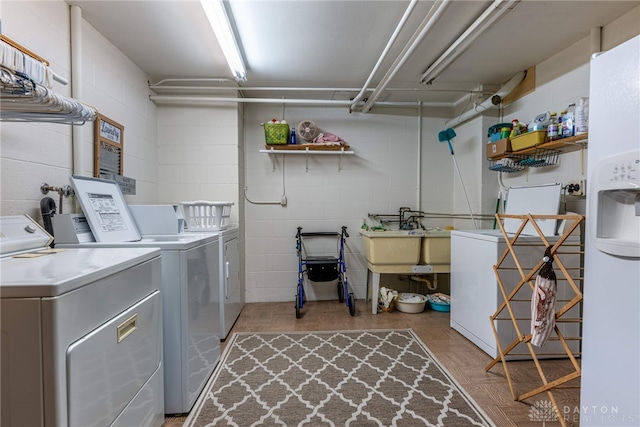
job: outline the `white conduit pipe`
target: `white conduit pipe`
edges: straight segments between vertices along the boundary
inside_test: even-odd
[[[247,103],[280,104],[313,105],[335,106],[342,107],[350,104],[351,100],[331,100],[309,99],[256,98],[238,98],[216,97],[190,96],[160,95],[150,95],[149,99],[154,102],[159,104],[204,105],[229,102],[234,103]],[[378,105],[392,107],[417,108],[417,102],[383,102]],[[429,103],[428,106],[451,106],[451,103]]]
[[[82,11],[80,7],[76,6],[70,6],[70,22],[71,52],[71,96],[81,102],[83,98],[82,93],[82,88],[83,82],[82,75]],[[84,171],[83,126],[73,126],[71,130],[72,131],[73,169],[73,174],[84,175]]]
[[[445,127],[452,128],[465,122],[491,108],[497,108],[501,103],[503,98],[507,95],[519,84],[520,84],[526,75],[526,71],[521,71],[511,78],[499,91],[471,110],[466,111],[456,118],[448,121],[445,123]]]
[[[601,42],[601,35],[602,27],[595,27],[590,30],[590,54],[598,53],[602,51]]]
[[[418,112],[417,110],[418,127],[417,144],[418,142],[417,153],[417,163],[418,168],[417,189],[417,210],[422,211],[421,201],[422,179],[422,102],[418,102]]]
[[[410,56],[435,23],[444,12],[451,0],[437,0],[433,5],[424,19],[408,43],[380,82],[363,107],[362,112],[366,113],[370,110],[375,102],[385,89],[389,82],[395,75],[403,64]]]
[[[279,92],[286,91],[328,92],[351,92],[360,90],[360,88],[354,87],[286,87],[236,87],[222,86],[218,87],[212,86],[169,86],[154,84],[149,84],[149,89],[156,91],[175,91],[183,93],[192,92],[197,92],[212,91],[216,92],[235,91],[275,91]],[[386,92],[404,92],[427,93],[460,93],[469,94],[470,91],[458,89],[435,89],[405,88],[386,88]],[[366,88],[365,91],[372,91],[376,88]],[[470,92],[482,94],[484,92],[478,91],[472,91]],[[453,106],[450,102],[447,106]]]
[[[356,106],[363,98],[368,86],[377,72],[391,47],[395,42],[399,33],[403,28],[411,13],[417,4],[417,0],[412,0],[405,11],[401,19],[384,49],[367,80],[358,94],[353,100],[349,108],[350,114]]]
[[[457,58],[481,35],[485,32],[504,14],[513,8],[520,0],[509,0],[507,4],[503,4],[505,0],[495,0],[492,5],[487,8],[449,47],[440,57],[435,60],[421,76],[421,82],[424,84],[429,84],[439,75]]]

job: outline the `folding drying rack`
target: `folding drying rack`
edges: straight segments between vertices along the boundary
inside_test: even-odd
[[[541,393],[546,392],[553,406],[559,422],[566,427],[563,415],[558,406],[552,390],[572,380],[579,378],[581,374],[581,368],[567,342],[572,339],[580,340],[580,337],[564,337],[557,325],[558,322],[582,322],[581,318],[563,318],[572,308],[581,304],[583,299],[581,288],[576,282],[565,266],[560,255],[574,254],[582,256],[584,252],[581,244],[567,243],[567,238],[578,229],[585,217],[579,215],[520,215],[496,214],[497,223],[505,239],[507,248],[493,267],[504,301],[490,318],[499,354],[484,370],[488,371],[499,362],[501,362],[514,400],[521,401]],[[527,224],[531,224],[545,247],[550,247],[555,270],[559,269],[575,296],[561,305],[556,306],[556,324],[554,328],[555,334],[563,349],[562,355],[566,355],[574,371],[551,381],[547,379],[531,341],[531,333],[523,334],[518,324],[518,319],[514,313],[513,305],[517,295],[527,283],[534,291],[536,275],[544,262],[541,258],[530,271],[526,272],[523,268],[515,249],[519,237]],[[510,374],[506,356],[520,344],[526,344],[541,380],[542,385],[522,394],[517,394]],[[565,231],[552,246],[538,225],[537,220],[553,220],[566,221]],[[521,278],[509,294],[505,289],[505,284],[500,274],[501,270],[506,268],[503,264],[511,255]],[[511,320],[517,336],[515,340],[503,350],[496,326],[497,321]],[[516,233],[509,237],[503,225],[503,219],[518,219],[522,221]],[[507,310],[508,318],[498,317]],[[582,277],[582,268],[579,268],[580,273],[579,283]],[[578,245],[578,251],[570,249]]]

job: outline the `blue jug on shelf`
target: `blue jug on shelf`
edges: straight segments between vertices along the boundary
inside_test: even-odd
[[[296,130],[292,128],[289,141],[289,144],[296,144]]]

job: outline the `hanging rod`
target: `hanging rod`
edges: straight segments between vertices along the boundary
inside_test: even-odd
[[[42,122],[68,124],[81,125],[88,121],[93,121],[97,113],[97,109],[71,98],[55,93],[44,85],[35,83],[29,77],[19,73],[15,73],[3,66],[0,70],[0,121],[29,122]]]
[[[51,70],[49,66],[50,62],[44,58],[22,45],[3,34],[0,34],[0,41],[7,45],[8,48],[16,50],[41,64],[51,73],[51,77],[55,80],[64,85],[68,85],[69,81]],[[5,64],[3,59],[2,65],[3,65],[13,70],[14,69],[13,64]],[[37,83],[43,84],[43,81]]]

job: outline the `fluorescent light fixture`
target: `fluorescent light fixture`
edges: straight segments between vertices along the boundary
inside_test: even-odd
[[[476,21],[468,27],[462,35],[452,43],[446,51],[432,64],[427,69],[421,76],[421,82],[424,84],[429,84],[436,78],[468,48],[479,36],[485,32],[503,15],[514,7],[520,0],[495,0],[492,5],[488,7]]]
[[[199,0],[202,6],[219,43],[229,66],[236,81],[246,81],[246,70],[232,29],[222,0]]]

